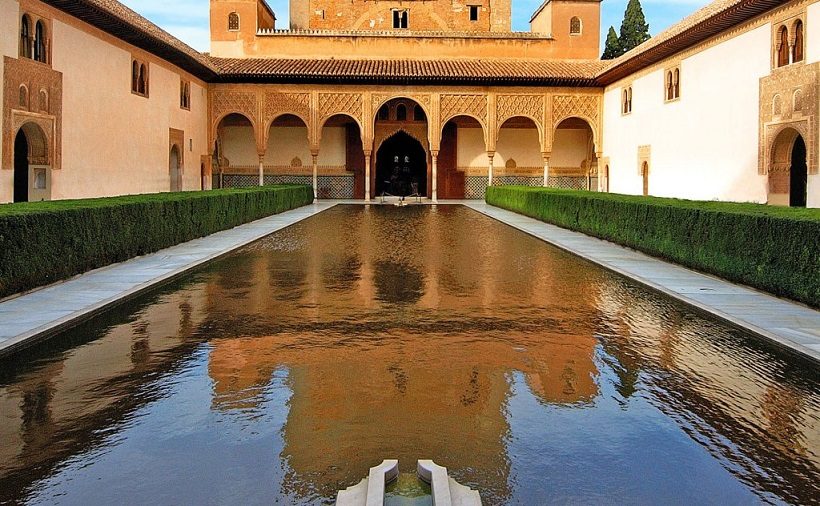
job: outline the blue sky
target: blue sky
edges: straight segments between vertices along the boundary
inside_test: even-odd
[[[198,50],[205,51],[209,50],[209,0],[120,0],[130,7]],[[707,0],[642,0],[642,4],[653,35],[686,16],[707,3]],[[602,6],[602,38],[610,25],[614,26],[617,32],[620,26],[627,0],[604,0]],[[517,31],[529,31],[529,17],[543,0],[513,0],[513,29]],[[288,7],[288,0],[267,0],[277,14],[279,27],[287,27]]]

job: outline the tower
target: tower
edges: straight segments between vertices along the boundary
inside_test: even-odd
[[[554,40],[555,54],[557,58],[578,59],[598,59],[600,55],[600,0],[545,0],[543,4],[537,9],[530,20],[532,32],[551,35]]]
[[[276,16],[265,0],[210,0],[210,22],[211,54],[228,57],[243,55],[243,44],[253,42],[258,30],[275,30]]]

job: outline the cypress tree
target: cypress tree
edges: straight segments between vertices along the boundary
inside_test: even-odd
[[[619,39],[614,27],[610,26],[606,40],[605,49],[601,58],[604,60],[611,60],[623,54],[621,48]]]
[[[620,29],[620,34],[619,41],[621,54],[625,53],[641,44],[650,38],[649,31],[649,26],[647,23],[639,0],[629,0],[625,13],[623,22]]]

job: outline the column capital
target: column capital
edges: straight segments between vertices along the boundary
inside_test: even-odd
[[[438,157],[438,155],[440,151],[438,149],[434,149],[430,150],[431,157]]]

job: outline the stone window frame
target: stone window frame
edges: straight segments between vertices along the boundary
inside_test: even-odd
[[[180,78],[180,108],[184,110],[191,111],[191,85],[190,81]]]
[[[776,70],[789,67],[793,65],[806,63],[806,24],[807,14],[806,9],[792,11],[780,18],[773,20],[771,26],[772,33],[771,38],[771,70]],[[801,37],[796,36],[800,27]],[[801,41],[799,52],[797,45]],[[785,30],[785,43],[783,36]],[[796,59],[799,53],[800,59]],[[783,48],[786,43],[788,47]]]
[[[409,8],[391,8],[392,24],[392,29],[397,30],[409,30]],[[403,18],[399,13],[404,13]],[[406,26],[401,26],[403,24]]]
[[[669,103],[679,101],[681,97],[682,79],[681,64],[677,64],[664,69],[663,78],[663,94],[665,103]]]
[[[481,5],[477,4],[471,4],[467,6],[468,10],[469,20],[472,22],[476,22],[480,21],[480,17]]]
[[[228,13],[227,28],[228,32],[239,32],[241,28],[241,19],[239,13],[235,11]]]
[[[18,18],[20,26],[18,33],[20,46],[18,49],[18,57],[46,65],[51,66],[51,39],[53,31],[51,19],[37,13],[31,10],[21,10]],[[23,43],[23,34],[24,20],[28,21],[26,44]],[[38,30],[42,33],[42,37],[38,36]]]
[[[633,110],[633,87],[632,83],[621,86],[621,91],[619,95],[621,115],[626,116],[631,114]]]
[[[569,32],[570,36],[581,36],[583,33],[583,23],[579,16],[573,16],[570,20],[570,25]]]
[[[142,59],[132,56],[131,65],[131,90],[132,94],[149,99],[150,89],[150,64]],[[143,81],[141,90],[140,77]]]

